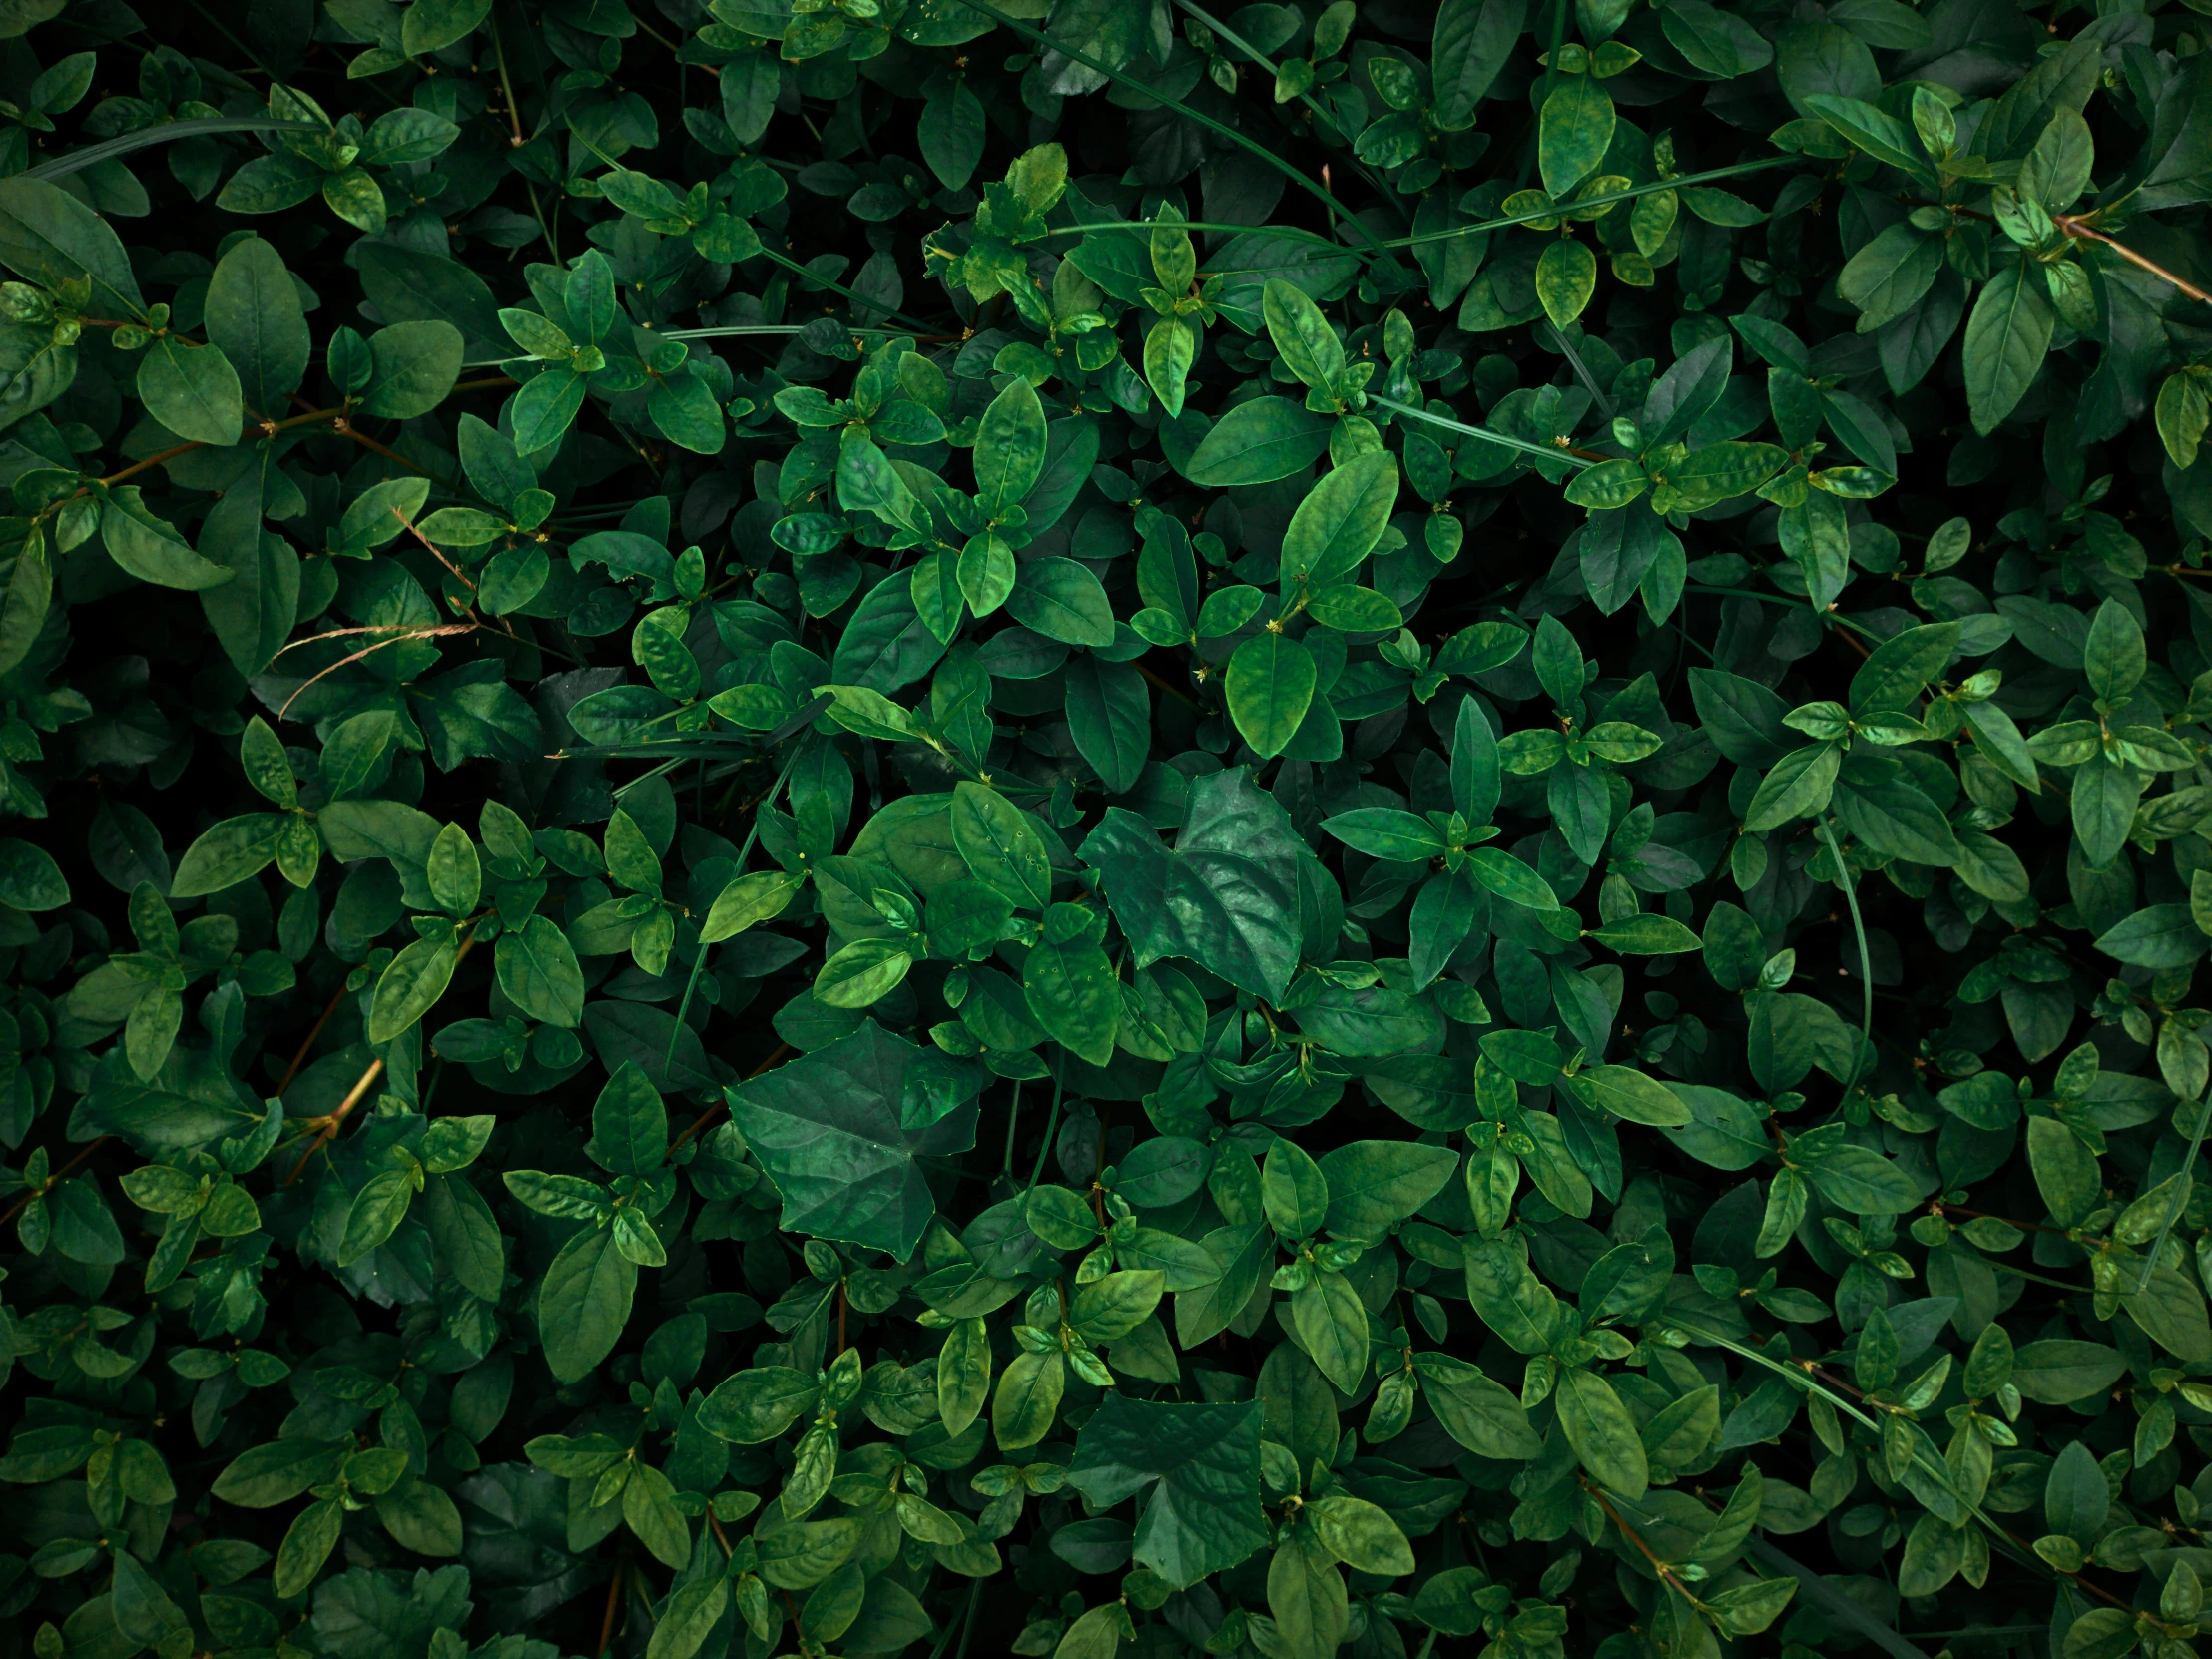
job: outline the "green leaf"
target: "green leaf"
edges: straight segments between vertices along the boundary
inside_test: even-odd
[[[1122,808],[1110,808],[1080,848],[1082,858],[1102,874],[1107,899],[1142,968],[1165,956],[1184,956],[1242,989],[1278,1002],[1297,967],[1302,936],[1298,920],[1299,862],[1303,846],[1280,805],[1253,786],[1249,771],[1239,768],[1193,779],[1185,800],[1183,823],[1173,853],[1162,847],[1150,825]]]
[[[2062,1338],[2031,1342],[2016,1349],[2010,1380],[2026,1399],[2047,1404],[2069,1404],[2101,1393],[2127,1372],[2127,1363],[2117,1350],[2107,1345]]]
[[[1150,753],[1152,731],[1151,704],[1141,672],[1132,665],[1106,662],[1087,654],[1073,660],[1068,667],[1065,707],[1076,751],[1090,764],[1109,793],[1122,795],[1136,787]]]
[[[53,289],[72,279],[90,279],[95,315],[144,315],[144,302],[122,242],[101,217],[59,186],[20,174],[0,182],[0,262],[28,281]],[[222,441],[236,441],[235,430]]]
[[[1821,1196],[1843,1212],[1862,1215],[1902,1215],[1921,1201],[1920,1187],[1903,1168],[1865,1147],[1847,1144],[1831,1148],[1804,1166],[1804,1173]]]
[[[540,1285],[535,1304],[539,1337],[553,1377],[564,1382],[576,1382],[602,1363],[614,1349],[629,1318],[637,1279],[637,1266],[616,1249],[613,1228],[589,1226],[573,1235],[554,1257]]]
[[[1143,1494],[1132,1545],[1135,1561],[1179,1588],[1187,1588],[1252,1556],[1268,1542],[1267,1524],[1260,1506],[1261,1410],[1259,1403],[1183,1404],[1138,1401],[1109,1391],[1079,1432],[1067,1479],[1094,1507],[1103,1508]]]
[[[173,525],[146,508],[138,485],[125,485],[110,491],[100,513],[101,536],[113,561],[131,575],[158,586],[194,591],[214,588],[237,580],[233,570],[197,555],[181,538]],[[236,441],[236,430],[224,442]]]
[[[377,980],[367,1030],[370,1042],[385,1043],[423,1018],[443,994],[451,980],[459,953],[452,939],[421,938],[406,946],[391,960]]]
[[[1264,286],[1263,311],[1269,334],[1286,365],[1310,388],[1333,393],[1345,370],[1344,346],[1318,305],[1303,290],[1279,277],[1270,277]]]
[[[1024,1352],[1017,1354],[1002,1373],[993,1396],[992,1431],[997,1444],[1004,1450],[1019,1450],[1038,1443],[1051,1431],[1065,1388],[1065,1364],[1059,1352]]]
[[[1284,537],[1281,555],[1282,580],[1300,580],[1317,589],[1348,579],[1366,559],[1387,526],[1399,490],[1396,457],[1383,450],[1355,457],[1328,473],[1298,504]]]
[[[269,533],[263,526],[265,470],[257,465],[231,486],[208,514],[201,531],[199,553],[203,561],[231,572],[231,580],[200,589],[202,608],[233,667],[247,677],[263,672],[282,648],[297,617],[301,572],[300,558],[282,537]]]
[[[1006,508],[1020,502],[1037,480],[1045,463],[1047,432],[1044,412],[1035,390],[1026,379],[1014,377],[985,410],[975,440],[974,463],[979,505],[987,519],[997,520]]]
[[[280,419],[289,394],[299,386],[311,354],[311,339],[296,286],[276,247],[252,235],[238,241],[218,263],[210,277],[205,304],[205,329],[210,342],[236,370],[243,406],[257,414]],[[221,441],[237,442],[237,430]]]
[[[1023,965],[1023,988],[1029,1010],[1044,1031],[1091,1064],[1102,1066],[1111,1061],[1121,1009],[1121,991],[1111,962],[1102,947],[1086,938],[1055,944],[1049,938],[1030,948]]]
[[[1541,1443],[1516,1395],[1487,1377],[1478,1367],[1442,1354],[1422,1353],[1413,1357],[1423,1395],[1451,1438],[1477,1455],[1498,1460],[1525,1460],[1537,1456]]]
[[[2083,647],[2083,667],[2092,689],[2100,699],[2114,704],[2127,697],[2142,680],[2147,662],[2143,631],[2130,611],[2113,600],[2106,600],[2098,609]]]
[[[573,1030],[581,1021],[585,990],[581,968],[572,946],[558,926],[545,916],[533,915],[521,928],[503,932],[495,948],[495,970],[501,989],[526,1017]]]
[[[1048,556],[1020,563],[1014,585],[1006,599],[1006,609],[1015,619],[1049,639],[1086,647],[1111,646],[1115,632],[1112,608],[1098,579],[1085,565],[1066,557]]]
[[[1661,955],[1691,952],[1701,949],[1701,941],[1688,927],[1670,917],[1650,912],[1641,912],[1585,931],[1583,937],[1619,954],[1628,955]]]
[[[1312,654],[1298,641],[1280,633],[1264,631],[1240,644],[1231,659],[1223,682],[1229,711],[1238,731],[1263,760],[1283,753],[1296,735],[1314,700],[1318,671]]]
[[[272,1587],[280,1598],[300,1594],[311,1584],[336,1545],[346,1513],[340,1499],[333,1497],[317,1501],[295,1515],[277,1549]]]
[[[1563,76],[1544,101],[1540,114],[1538,145],[1539,168],[1544,190],[1555,199],[1563,198],[1597,168],[1611,144],[1615,122],[1614,103],[1594,75]],[[1582,258],[1595,266],[1586,249],[1581,249]],[[1552,248],[1579,246],[1560,242]]]
[[[870,1020],[851,1035],[727,1091],[731,1114],[782,1195],[784,1228],[887,1251],[902,1262],[911,1255],[936,1207],[915,1158],[950,1155],[974,1144],[980,1080],[959,1064],[887,1033]]]
[[[268,1508],[287,1501],[334,1477],[346,1449],[336,1442],[307,1437],[279,1438],[251,1448],[231,1461],[213,1483],[212,1493],[223,1501],[247,1507]]]
[[[1594,294],[1597,271],[1595,256],[1585,245],[1569,239],[1547,244],[1538,262],[1535,274],[1535,288],[1540,305],[1554,326],[1562,329],[1579,318]]]
[[[1632,1501],[1643,1496],[1648,1482],[1648,1464],[1636,1423],[1611,1385],[1596,1374],[1575,1366],[1561,1370],[1554,1396],[1561,1426],[1577,1458],[1595,1479],[1613,1492]]]
[[[1439,130],[1462,131],[1472,126],[1477,111],[1521,37],[1525,12],[1524,0],[1444,0],[1434,24],[1430,69],[1434,91],[1430,115]]]
[[[404,1219],[414,1190],[406,1172],[394,1170],[375,1175],[353,1196],[337,1255],[339,1266],[349,1266],[387,1241]]]
[[[220,822],[197,838],[180,861],[169,894],[177,899],[200,896],[232,887],[268,865],[276,857],[277,839],[287,821],[282,814],[253,814]]]
[[[1759,785],[1746,812],[1744,823],[1746,830],[1770,830],[1801,817],[1817,816],[1827,805],[1841,764],[1841,751],[1835,744],[1807,744],[1784,755],[1771,767]]]
[[[1939,677],[1956,648],[1960,630],[1955,622],[1908,628],[1875,648],[1855,674],[1846,698],[1855,716],[1885,710],[1911,710],[1928,684]]]
[[[1569,1092],[1585,1105],[1624,1120],[1661,1127],[1677,1127],[1691,1122],[1690,1110],[1675,1092],[1635,1068],[1615,1065],[1588,1066],[1565,1080]]]
[[[242,396],[239,375],[223,352],[213,345],[191,346],[166,333],[149,345],[140,360],[136,390],[152,414],[179,437],[206,444],[229,445],[239,442],[242,419]]]
[[[1468,853],[1465,868],[1470,878],[1490,892],[1511,902],[1533,910],[1550,911],[1559,909],[1557,897],[1547,881],[1517,858],[1493,848],[1481,847]]]
[[[947,191],[965,188],[983,156],[987,124],[982,104],[963,79],[945,91],[929,99],[917,123],[917,142],[923,160]]]
[[[1262,1170],[1262,1200],[1265,1216],[1279,1237],[1289,1240],[1302,1240],[1322,1230],[1330,1207],[1330,1186],[1318,1163],[1287,1139],[1279,1138],[1270,1145]]]
[[[1549,1351],[1559,1316],[1558,1300],[1540,1284],[1513,1243],[1470,1236],[1462,1240],[1469,1300],[1487,1327],[1516,1352],[1533,1355]]]
[[[1303,1528],[1290,1534],[1277,1548],[1270,1564],[1267,1582],[1268,1602],[1278,1639],[1295,1659],[1325,1659],[1341,1646],[1350,1619],[1344,1580],[1326,1549]]]
[[[2036,1185],[2051,1213],[2061,1226],[2069,1226],[2087,1215],[2102,1196],[2102,1180],[2095,1154],[2068,1128],[2053,1118],[2035,1115],[2028,1120],[2028,1155]]]
[[[1052,873],[1042,837],[1030,817],[986,784],[963,781],[955,787],[950,810],[950,826],[955,849],[973,874],[1015,905],[1041,910],[1051,901]]]
[[[374,369],[361,408],[366,414],[404,420],[427,413],[442,403],[457,381],[464,354],[464,341],[459,329],[441,319],[398,322],[377,331],[368,341]]]
[[[1449,1149],[1405,1142],[1369,1140],[1352,1143],[1325,1154],[1319,1162],[1319,1173],[1325,1178],[1327,1230],[1338,1237],[1380,1241],[1393,1225],[1406,1220],[1442,1190],[1457,1171],[1459,1157]]]
[[[1962,352],[1968,408],[1975,431],[1990,433],[2011,414],[2040,371],[2052,337],[2055,317],[2045,289],[2019,263],[2001,268],[1983,288],[1968,318]]]
[[[1179,469],[1195,484],[1211,488],[1265,483],[1294,476],[1308,469],[1328,449],[1333,422],[1287,398],[1259,396],[1238,405],[1214,424]]]

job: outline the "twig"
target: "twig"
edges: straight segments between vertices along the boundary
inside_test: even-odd
[[[313,1155],[335,1137],[347,1117],[384,1069],[385,1061],[380,1057],[374,1059],[336,1109],[318,1122],[315,1134],[283,1184],[287,1186],[294,1184]]]
[[[441,550],[427,538],[419,527],[407,518],[395,503],[391,508],[392,513],[423,547],[432,553],[439,563],[474,593],[479,591],[478,584],[473,580]]]
[[[669,1145],[668,1154],[672,1156],[720,1113],[726,1109],[726,1102],[717,1102],[702,1113]],[[777,1048],[747,1075],[747,1080],[759,1076],[776,1064],[791,1049],[788,1043],[780,1042]]]
[[[316,681],[371,654],[376,650],[411,639],[429,638],[477,631],[481,625],[474,622],[408,630],[352,653],[313,675],[296,687],[278,710],[278,721],[282,721],[291,703]],[[342,630],[333,632],[362,632],[375,631],[369,627],[356,630]],[[312,641],[293,642],[303,645]]]
[[[315,1040],[346,994],[345,986],[341,983],[297,1049],[276,1087],[276,1094],[280,1096],[300,1069]]]
[[[500,83],[505,100],[511,131],[510,148],[519,150],[528,142],[522,134],[519,114],[503,48],[503,41],[494,9],[487,17],[491,25]],[[606,1642],[603,1638],[600,1651],[605,1650]]]
[[[44,1185],[34,1192],[25,1192],[0,1218],[0,1228],[15,1217],[33,1198],[42,1196],[96,1150],[114,1137],[110,1135],[102,1135],[83,1147],[50,1175]]]
[[[612,1642],[625,1570],[627,1563],[618,1561],[612,1577],[595,1656],[604,1656]]]
[[[1870,1046],[1873,1011],[1873,987],[1870,952],[1853,882],[1835,836],[1831,820],[1825,816],[1817,821],[1837,867],[1838,877],[1843,886],[1862,960],[1864,1011],[1861,1039],[1855,1048],[1851,1074],[1844,1084],[1843,1093],[1847,1098],[1857,1083],[1863,1063],[1865,1047]]]
[[[2201,302],[2212,303],[2212,294],[2179,276],[2109,236],[2088,226],[2081,218],[2069,215],[2054,215],[2051,222],[2069,237],[2094,241],[2111,249],[2125,261],[2171,284],[2183,293]]]

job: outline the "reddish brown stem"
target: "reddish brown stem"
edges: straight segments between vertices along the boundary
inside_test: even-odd
[[[618,1562],[612,1577],[595,1656],[604,1656],[612,1642],[620,1605],[620,1599],[626,1563]]]
[[[2055,215],[2052,222],[2069,237],[2095,241],[2111,249],[2125,261],[2173,285],[2180,291],[2201,302],[2212,303],[2212,294],[2170,272],[2107,235],[2088,226],[2078,217],[2067,215]]]
[[[334,1112],[321,1121],[313,1137],[283,1184],[288,1186],[296,1182],[310,1158],[336,1135],[347,1117],[384,1069],[384,1059],[378,1058],[372,1062]]]
[[[726,1108],[725,1103],[718,1102],[699,1115],[671,1144],[668,1150],[671,1157]],[[759,1076],[772,1067],[790,1051],[789,1043],[780,1042],[777,1048],[747,1075],[747,1080]]]
[[[40,1196],[113,1137],[108,1135],[102,1135],[82,1148],[51,1174],[45,1187],[34,1193],[24,1193],[0,1218],[0,1227],[4,1227],[35,1197]]]
[[[276,1094],[280,1096],[300,1069],[314,1042],[345,996],[346,991],[342,982],[297,1049],[276,1088]]]

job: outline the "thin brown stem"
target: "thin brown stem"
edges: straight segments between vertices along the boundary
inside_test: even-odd
[[[335,1137],[343,1123],[384,1069],[384,1059],[375,1058],[336,1109],[319,1121],[314,1135],[283,1184],[287,1187],[295,1183],[313,1155]]]
[[[2212,293],[2190,282],[2106,234],[2088,225],[2082,216],[2060,214],[2051,216],[2053,225],[2070,239],[2094,241],[2113,250],[2120,258],[2176,287],[2181,292],[2201,302],[2212,303]],[[1993,215],[1956,205],[1919,203],[1915,206],[1940,206],[1955,216],[1991,223],[1995,222]]]
[[[276,1094],[280,1096],[300,1069],[314,1042],[345,996],[346,991],[342,982],[298,1047],[276,1087]]]
[[[51,1174],[44,1186],[34,1192],[28,1192],[18,1198],[0,1218],[0,1228],[12,1220],[33,1198],[41,1196],[61,1179],[83,1162],[96,1150],[114,1137],[103,1134],[82,1148]]]
[[[1594,1483],[1585,1477],[1578,1477],[1582,1486],[1621,1533],[1645,1558],[1661,1581],[1686,1595],[1687,1591],[1676,1578],[1673,1566],[1660,1558],[1622,1518]]]
[[[138,473],[152,468],[205,445],[197,441],[192,441],[164,450],[131,465],[101,480],[102,485],[114,485]]]
[[[432,553],[439,563],[460,581],[473,593],[478,591],[478,584],[473,580],[441,550],[424,535],[420,528],[406,517],[395,504],[391,509],[394,515],[422,546]]]
[[[424,629],[413,629],[352,653],[318,672],[295,689],[278,711],[278,720],[282,721],[291,703],[316,681],[378,650],[407,639],[435,637],[476,631],[481,624],[471,622]]]
[[[341,416],[332,422],[332,428],[335,433],[348,438],[358,445],[418,473],[427,474],[427,469],[359,431]]]
[[[489,18],[494,44],[500,83],[509,119],[511,136],[509,148],[518,149],[528,143],[522,132],[519,113],[503,48],[503,42],[495,12]],[[600,1646],[603,1653],[606,1644],[604,1638]],[[619,1585],[619,1568],[616,1580]]]
[[[1941,1217],[1957,1215],[1975,1219],[1990,1219],[2023,1231],[2044,1233],[2067,1238],[2072,1237],[2064,1229],[2020,1221],[1986,1212],[1948,1204],[1938,1200],[1931,1205],[1930,1213]]]
[[[2079,217],[2068,215],[2055,215],[2052,222],[2069,237],[2095,241],[2113,250],[2120,258],[2176,287],[2181,292],[2201,302],[2212,303],[2212,294],[2167,270],[2107,235],[2089,226]]]
[[[671,1157],[725,1109],[724,1103],[718,1102],[702,1113],[670,1144],[667,1154]],[[790,1045],[781,1041],[777,1048],[747,1075],[747,1080],[761,1075],[790,1052]]]
[[[605,1655],[613,1639],[626,1566],[627,1562],[618,1562],[611,1580],[595,1657]]]
[[[1141,674],[1171,696],[1191,707],[1198,707],[1196,700],[1183,690],[1173,685],[1145,664],[1140,662],[1135,665]]]

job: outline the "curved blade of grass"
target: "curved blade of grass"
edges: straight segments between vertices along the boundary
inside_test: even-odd
[[[1309,242],[1336,253],[1351,253],[1357,255],[1360,251],[1317,233],[1297,228],[1260,225],[1239,225],[1222,222],[1192,221],[1173,221],[1175,229],[1196,232],[1215,232],[1239,235],[1251,235]],[[1046,233],[1047,237],[1098,232],[1124,232],[1148,234],[1161,222],[1150,220],[1132,220],[1081,224],[1055,228]]]
[[[835,292],[856,306],[863,306],[906,324],[904,331],[927,333],[935,331],[935,325],[923,322],[902,311],[865,298],[842,284],[818,275],[799,262],[770,247],[764,242],[760,251],[762,255],[802,276],[809,282]]]
[[[1565,463],[1576,468],[1584,468],[1597,463],[1555,447],[1510,435],[1489,428],[1471,425],[1371,394],[1368,402],[1408,418],[1486,440],[1517,451]]]
[[[1321,182],[1314,180],[1254,139],[1173,99],[1164,97],[1140,81],[1008,15],[983,0],[959,0],[965,4],[1042,47],[1053,50],[1194,121],[1234,143],[1277,170],[1325,203],[1351,226],[1378,256],[1384,252],[1384,245]]]
[[[145,148],[183,138],[220,133],[281,131],[319,133],[326,130],[317,124],[267,117],[210,117],[174,121],[120,136],[55,158],[28,169],[23,176],[48,181],[64,177],[107,160]]]
[[[2186,1204],[2186,1194],[2183,1203],[2173,1207],[2146,1256],[2143,1268],[2133,1293],[2139,1295],[2145,1288],[2169,1237]],[[2197,1156],[2205,1138],[2207,1124],[2212,1122],[2212,1104],[2200,1102],[2198,1120],[2180,1169],[2193,1180]]]
[[[1189,0],[1175,0],[1181,9],[1245,55],[1254,64],[1279,80],[1281,71],[1269,58],[1227,26]],[[1310,92],[1301,92],[1296,97],[1326,126],[1349,142],[1351,135],[1345,133],[1337,116],[1314,99]],[[1356,157],[1347,157],[1348,164],[1385,201],[1391,194]]]
[[[1599,385],[1570,339],[1557,327],[1546,320],[1539,325],[1566,358],[1571,368],[1595,402],[1603,419],[1610,424],[1617,412],[1611,399]]]
[[[1734,164],[1726,167],[1635,186],[1623,191],[1605,193],[1562,205],[1554,205],[1501,216],[1468,225],[1388,240],[1382,246],[1392,249],[1412,247],[1527,224],[1535,220],[1557,217],[1564,209],[1576,212],[1635,200],[1660,192],[1694,186],[1786,165],[1807,163],[1808,157],[1785,155]]]
[[[743,873],[759,834],[764,813],[773,806],[806,746],[802,745],[785,761],[768,793],[755,807],[752,826],[736,860],[736,871]],[[683,994],[663,1059],[664,1066],[672,1063],[679,1034],[686,1028],[685,1020],[708,954],[708,947],[702,946],[698,951]],[[816,701],[826,704],[834,700],[825,697]]]
[[[1755,1531],[1746,1541],[1746,1550],[1770,1569],[1796,1577],[1807,1600],[1817,1603],[1823,1612],[1846,1624],[1896,1659],[1930,1659],[1925,1651],[1873,1616],[1867,1609],[1829,1584],[1823,1576],[1776,1548]]]
[[[1893,1659],[1930,1659],[1923,1651],[1826,1582],[1822,1576],[1771,1545],[1755,1530],[1745,1542],[1745,1551],[1771,1571],[1793,1576],[1800,1582],[1807,1597],[1893,1655]],[[1609,1501],[1627,1515],[1643,1522],[1658,1524],[1659,1518],[1640,1505],[1615,1493]],[[1712,1497],[1700,1494],[1709,1508],[1715,1507]]]
[[[1878,1421],[1800,1367],[1784,1365],[1763,1352],[1672,1311],[1665,1316],[1667,1322],[1780,1375],[1801,1390],[1818,1395],[1841,1413],[1879,1437],[1882,1429]],[[1928,1473],[1983,1527],[1992,1546],[2014,1559],[2055,1579],[2063,1577],[2026,1549],[1988,1515],[1982,1506],[1960,1493],[1946,1464],[1924,1441],[1915,1444],[1915,1464]]]
[[[1873,992],[1870,955],[1861,913],[1856,897],[1855,887],[1834,834],[1832,821],[1825,816],[1817,822],[1838,868],[1862,961],[1863,997],[1864,1006],[1861,1042],[1855,1048],[1851,1072],[1842,1092],[1847,1099],[1856,1084],[1864,1061],[1865,1050],[1871,1043]]]
[[[813,285],[837,293],[853,304],[882,312],[885,316],[899,320],[912,330],[925,333],[934,331],[933,325],[921,322],[902,311],[865,298],[842,284],[817,274],[804,265],[762,241],[759,248],[760,255],[802,276]],[[574,135],[581,144],[610,169],[621,170],[621,164],[579,132]]]

